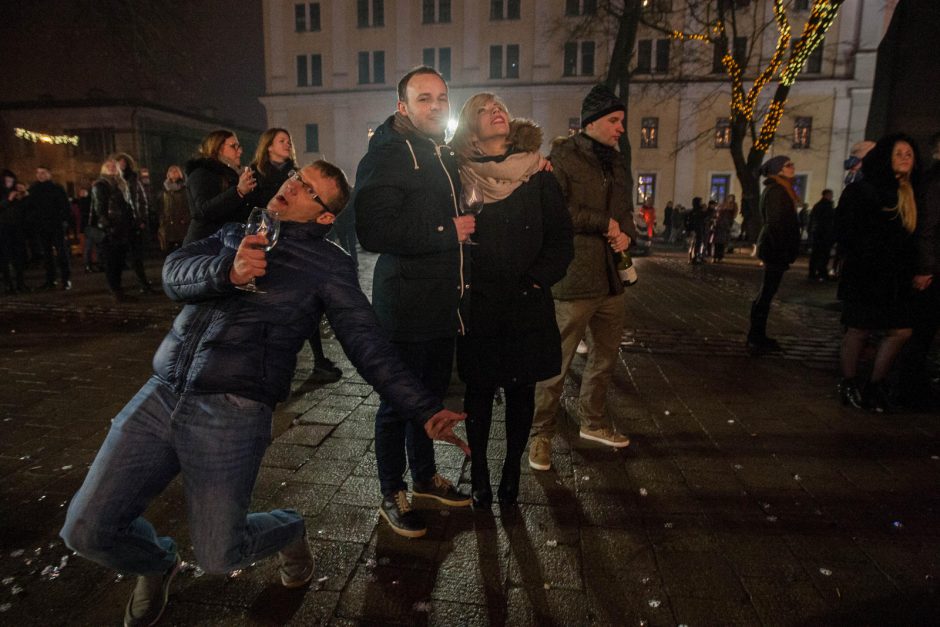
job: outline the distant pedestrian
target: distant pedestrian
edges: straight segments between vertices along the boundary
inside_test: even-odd
[[[886,380],[895,360],[912,333],[911,299],[916,263],[915,231],[918,217],[915,190],[919,182],[919,161],[914,140],[903,134],[893,134],[880,139],[862,161],[863,179],[847,186],[838,202],[845,221],[840,241],[846,251],[838,295],[843,302],[842,322],[846,329],[841,348],[842,380],[839,387],[842,403],[879,412],[889,411],[891,407]],[[878,346],[868,383],[862,385],[858,376],[858,364],[871,333],[877,329],[885,332]]]
[[[646,226],[648,240],[652,241],[655,232],[656,220],[656,212],[655,208],[652,204],[650,198],[646,197],[642,205],[639,210],[640,214],[643,219]]]
[[[767,352],[780,350],[779,342],[767,336],[766,330],[771,302],[779,288],[784,274],[799,255],[800,231],[798,212],[801,202],[793,187],[795,165],[789,157],[780,155],[769,159],[761,166],[760,174],[765,177],[764,184],[765,188],[760,199],[760,212],[763,225],[757,240],[757,253],[764,265],[764,269],[760,289],[751,306],[750,313],[750,325],[747,335],[747,347],[751,355],[757,356]]]
[[[214,233],[225,223],[234,222],[244,223],[248,217],[251,207],[246,197],[258,184],[250,168],[240,169],[241,158],[243,150],[235,133],[224,129],[219,129],[209,133],[203,140],[199,149],[199,156],[186,164],[185,171],[192,218],[184,244],[206,237]]]
[[[171,165],[168,169],[163,185],[158,231],[158,239],[161,250],[165,253],[171,252],[180,246],[185,239],[191,219],[188,196],[182,171],[178,165]]]
[[[731,232],[734,221],[735,212],[722,203],[715,213],[712,223],[711,237],[712,251],[712,259],[714,263],[719,263],[724,259],[725,253],[731,238]]]
[[[127,186],[127,200],[131,208],[133,219],[128,236],[128,245],[127,252],[129,265],[134,272],[138,280],[138,289],[141,294],[148,294],[154,291],[145,271],[144,262],[146,243],[149,231],[149,203],[148,194],[141,179],[136,163],[130,154],[123,153],[116,153],[111,156],[121,171],[122,176]]]
[[[104,262],[106,279],[110,293],[115,302],[122,302],[127,300],[122,284],[122,275],[126,262],[130,245],[131,232],[136,226],[136,218],[129,200],[129,193],[126,181],[122,177],[119,165],[111,158],[104,160],[100,170],[100,176],[92,186],[89,229],[93,237],[98,239],[98,246]]]
[[[41,288],[52,289],[58,285],[62,290],[70,290],[72,286],[70,279],[70,249],[66,240],[66,231],[70,213],[70,204],[64,188],[53,181],[50,169],[45,166],[39,166],[36,170],[36,182],[29,187],[28,211],[32,216],[42,250],[42,254],[45,264],[45,281]],[[60,282],[56,283],[57,269]]]
[[[664,228],[663,239],[664,243],[670,243],[672,238],[674,211],[673,201],[668,201],[664,209],[664,215],[663,222]]]
[[[809,218],[808,232],[811,249],[808,280],[822,282],[829,278],[828,265],[834,238],[835,222],[835,209],[833,199],[833,190],[825,189],[820,200],[814,205]]]
[[[707,210],[700,196],[692,198],[692,205],[690,210],[685,217],[685,228],[690,237],[689,249],[688,252],[689,264],[699,264],[703,263],[704,259],[707,234]]]
[[[18,182],[15,174],[9,170],[3,170],[0,174],[1,179],[0,184],[0,268],[6,292],[12,294],[28,291],[24,278],[26,263],[26,244],[24,230],[27,190],[24,184]],[[13,271],[11,276],[11,266]]]

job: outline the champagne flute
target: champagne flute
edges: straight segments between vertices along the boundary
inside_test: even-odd
[[[461,214],[478,216],[482,211],[484,203],[484,197],[481,189],[475,182],[468,182],[462,186],[460,201],[460,208]],[[473,241],[472,234],[464,243],[470,245],[478,245],[478,242]]]
[[[245,225],[245,236],[259,234],[266,236],[268,243],[258,247],[268,252],[276,245],[280,229],[280,222],[277,213],[266,208],[256,207],[251,212]],[[259,289],[256,284],[255,277],[252,277],[249,282],[243,285],[235,285],[237,289],[255,293],[265,293],[264,290]]]

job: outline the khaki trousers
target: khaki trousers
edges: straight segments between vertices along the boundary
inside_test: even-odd
[[[605,416],[606,393],[617,361],[625,317],[625,295],[621,295],[568,301],[554,300],[555,314],[561,337],[562,363],[560,374],[536,384],[535,411],[532,430],[532,436],[553,437],[556,431],[556,418],[564,382],[579,342],[589,330],[589,351],[580,389],[578,408],[578,419],[581,427],[592,429],[612,426],[611,420]]]

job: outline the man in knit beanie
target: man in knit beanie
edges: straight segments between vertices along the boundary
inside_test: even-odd
[[[562,367],[560,374],[536,385],[535,409],[529,455],[530,466],[538,471],[551,468],[551,443],[556,431],[556,417],[565,379],[579,342],[588,330],[591,346],[582,379],[577,413],[581,438],[619,448],[629,446],[629,438],[618,432],[605,411],[606,393],[616,361],[625,318],[624,289],[617,273],[616,262],[636,236],[626,163],[618,148],[618,141],[624,131],[625,106],[607,86],[597,84],[586,96],[581,108],[581,132],[553,145],[550,158],[573,222],[575,255],[565,277],[552,288],[556,320],[561,335]]]

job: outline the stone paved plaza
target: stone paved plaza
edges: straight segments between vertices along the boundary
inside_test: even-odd
[[[192,563],[174,585],[163,625],[831,625],[937,624],[940,614],[940,416],[927,414],[874,415],[848,410],[837,404],[838,309],[832,286],[805,283],[805,263],[787,274],[768,329],[785,347],[781,355],[750,359],[742,348],[749,300],[759,280],[759,269],[749,257],[731,254],[724,265],[688,266],[678,250],[637,260],[641,282],[629,290],[623,346],[608,401],[609,413],[634,443],[621,452],[580,441],[570,416],[563,418],[550,472],[524,470],[519,507],[482,511],[448,508],[416,501],[429,517],[429,536],[414,541],[395,536],[377,514],[379,495],[373,448],[373,418],[379,399],[354,372],[333,338],[324,344],[346,375],[338,384],[312,385],[310,350],[301,353],[292,396],[276,411],[273,439],[254,493],[256,508],[293,507],[305,515],[318,564],[312,587],[289,592],[276,584],[270,559],[227,577],[205,575]],[[118,625],[132,582],[69,553],[57,536],[68,500],[80,484],[112,418],[150,374],[150,358],[177,309],[161,293],[118,306],[109,303],[102,274],[76,275],[74,290],[0,298],[0,625]],[[178,539],[184,559],[193,559],[178,480],[146,513],[160,531]],[[469,465],[457,448],[437,446],[440,472],[468,487]],[[570,413],[584,358],[577,357],[563,403]],[[496,422],[489,455],[500,458],[503,424]],[[362,277],[367,292],[373,257],[364,255]],[[461,388],[455,379],[448,406],[460,408]]]

